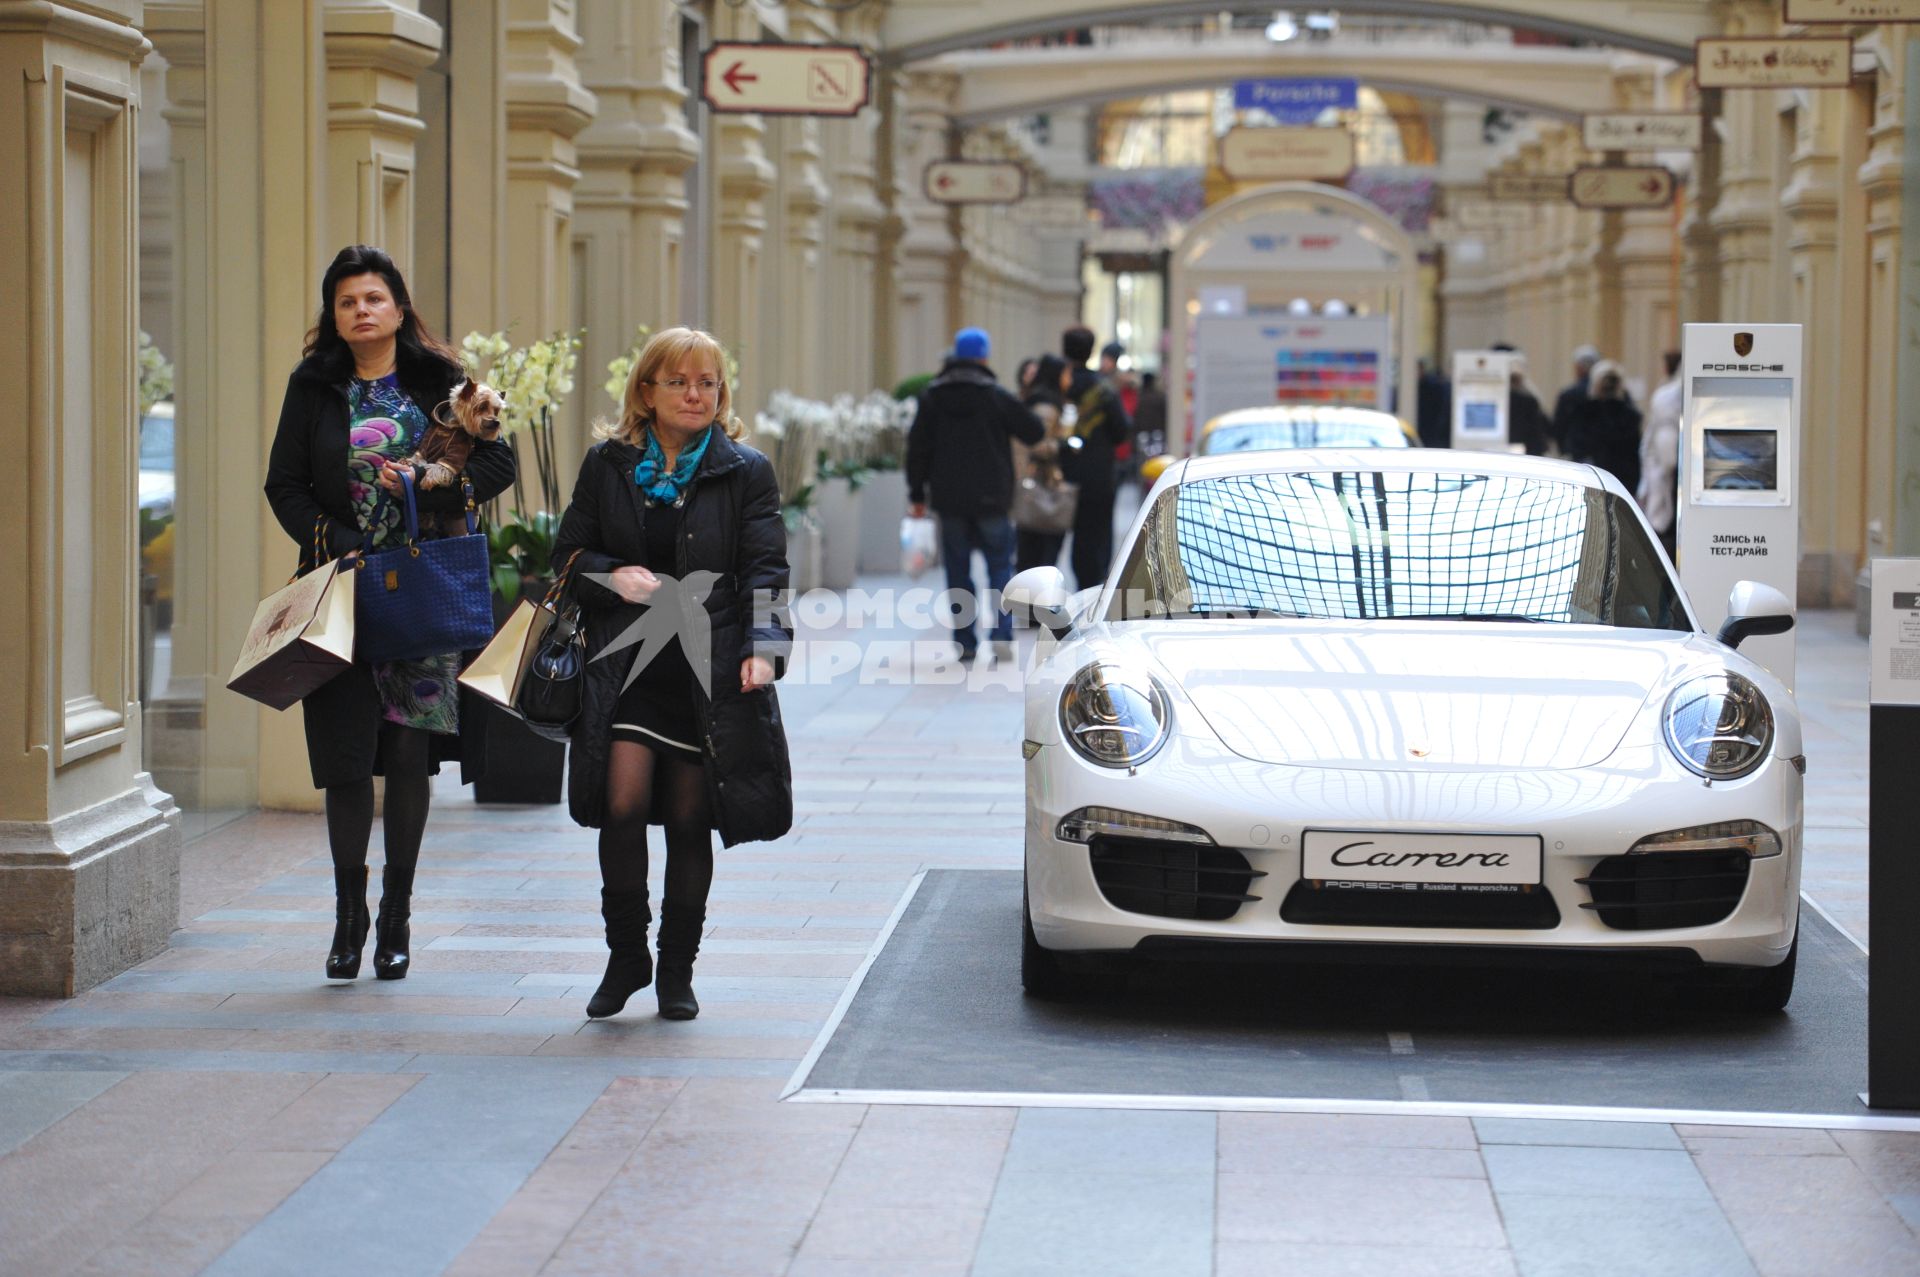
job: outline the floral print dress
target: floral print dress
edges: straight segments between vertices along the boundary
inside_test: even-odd
[[[380,520],[372,542],[375,550],[401,544],[405,538],[403,500],[395,495],[382,505],[378,476],[381,460],[399,461],[410,456],[430,425],[424,413],[400,386],[396,374],[374,380],[353,379],[349,387],[349,495],[362,531],[373,525],[377,512]],[[458,731],[457,678],[461,654],[450,653],[421,659],[377,663],[372,667],[386,722],[448,735]]]

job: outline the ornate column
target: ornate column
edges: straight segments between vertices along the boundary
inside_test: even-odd
[[[777,307],[763,314],[759,340],[777,374],[769,389],[785,388],[819,400],[842,388],[828,384],[823,367],[823,347],[846,339],[852,332],[839,314],[823,325],[820,318],[828,314],[823,293],[821,268],[825,250],[828,189],[822,175],[821,121],[811,117],[791,117],[781,122],[782,159],[777,172],[777,190],[782,214],[779,251],[775,261]]]
[[[829,193],[829,261],[826,276],[826,302],[837,338],[832,344],[827,369],[829,389],[858,395],[879,386],[876,345],[882,338],[876,321],[876,281],[882,272],[882,255],[888,252],[889,210],[882,200],[878,159],[884,114],[892,109],[892,93],[880,92],[875,105],[852,120],[831,122],[824,141]],[[874,50],[879,42],[877,6],[868,6],[842,16],[842,38]],[[876,62],[876,89],[891,75]]]
[[[0,994],[69,997],[160,951],[179,917],[179,812],[144,771],[135,673],[138,656],[135,443],[137,66],[146,51],[134,4],[78,6],[0,1],[0,76],[13,90],[0,97],[0,168],[13,175],[14,198],[0,204],[0,290],[14,302],[15,321],[0,327],[0,364],[15,375],[11,409],[0,422],[0,441],[22,469],[19,486],[36,499],[13,501],[0,518],[8,553],[0,562],[0,587],[11,602],[0,628],[12,675],[0,688],[0,720],[10,745],[0,752]]]
[[[1864,510],[1867,556],[1913,552],[1913,547],[1902,542],[1896,525],[1898,441],[1902,413],[1914,411],[1917,406],[1902,399],[1899,372],[1904,344],[1902,289],[1907,116],[1913,86],[1906,80],[1915,46],[1905,27],[1883,29],[1879,36],[1892,72],[1877,76],[1867,157],[1855,176],[1866,202],[1866,412]]]
[[[685,124],[678,9],[663,0],[645,0],[637,5],[590,5],[582,11],[581,77],[599,102],[598,114],[576,139],[582,176],[575,194],[575,238],[583,255],[584,296],[577,301],[586,326],[578,393],[589,416],[615,411],[601,390],[607,363],[627,349],[640,323],[657,330],[687,321],[680,293],[688,207],[686,176],[699,159],[699,139]]]
[[[959,310],[953,299],[959,286],[963,259],[950,210],[926,199],[919,180],[926,164],[947,154],[947,122],[943,109],[955,87],[952,77],[915,73],[907,78],[908,92],[896,99],[897,184],[900,193],[897,212],[903,227],[899,245],[898,288],[892,300],[898,378],[936,369],[954,329],[949,316]]]
[[[414,186],[416,138],[426,129],[419,111],[418,74],[436,61],[442,40],[439,25],[417,13],[417,0],[327,0],[324,21],[327,66],[329,231],[341,243],[366,243],[386,248],[404,273],[413,269]]]
[[[1727,320],[1775,321],[1782,318],[1775,283],[1777,198],[1782,176],[1774,171],[1777,148],[1774,118],[1777,106],[1776,93],[1762,90],[1723,90],[1721,112],[1724,130],[1718,200],[1709,220],[1718,237],[1722,316]],[[1732,0],[1725,8],[1729,34],[1771,35],[1778,24],[1778,7],[1765,0]]]
[[[1859,474],[1848,474],[1840,436],[1858,435],[1856,422],[1839,414],[1843,316],[1838,313],[1838,127],[1843,104],[1830,94],[1815,94],[1795,116],[1795,138],[1786,184],[1777,197],[1785,216],[1787,254],[1787,316],[1803,324],[1802,440],[1799,483],[1800,526],[1799,599],[1802,606],[1823,607],[1850,600],[1855,562],[1837,523],[1857,521],[1847,482],[1858,483]]]
[[[508,0],[504,83],[507,135],[505,237],[507,244],[506,310],[516,343],[524,343],[577,327],[580,319],[572,297],[574,191],[580,175],[574,138],[595,116],[597,101],[580,81],[574,56],[581,43],[574,27],[575,0]],[[562,477],[574,474],[587,444],[587,394],[577,390],[556,423],[555,460]]]

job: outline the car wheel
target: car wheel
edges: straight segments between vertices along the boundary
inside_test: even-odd
[[[1772,967],[1739,972],[1730,992],[1732,1005],[1739,1010],[1752,1013],[1774,1013],[1784,1010],[1790,1001],[1795,979],[1799,934],[1795,938],[1784,961]]]
[[[1113,975],[1072,965],[1074,961],[1039,945],[1033,929],[1027,893],[1023,881],[1022,913],[1021,980],[1026,996],[1042,1000],[1071,1000],[1114,989],[1121,981]]]

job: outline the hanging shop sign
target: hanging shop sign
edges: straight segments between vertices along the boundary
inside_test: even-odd
[[[716,112],[846,117],[856,115],[870,100],[871,61],[865,51],[855,46],[740,42],[722,42],[708,47],[703,54],[702,101]]]
[[[1674,178],[1669,170],[1655,166],[1624,166],[1620,167],[1587,167],[1576,170],[1569,185],[1570,198],[1576,206],[1589,209],[1625,209],[1665,207],[1673,201],[1675,190]]]
[[[1545,202],[1564,202],[1568,197],[1568,174],[1496,173],[1488,173],[1487,183],[1489,198],[1499,201]]]
[[[1793,88],[1846,87],[1851,83],[1853,41],[1846,37],[1713,37],[1696,40],[1695,77],[1701,89],[1729,88]]]
[[[1699,114],[1679,113],[1610,113],[1583,116],[1583,144],[1587,149],[1599,151],[1626,150],[1700,150],[1703,142],[1702,118]]]
[[[1520,229],[1530,225],[1531,213],[1529,209],[1511,204],[1498,204],[1483,202],[1471,202],[1449,207],[1448,220],[1463,231],[1476,232]],[[1561,190],[1561,199],[1567,197],[1564,183]]]
[[[1920,22],[1920,0],[1786,0],[1784,18],[1788,23],[1907,23]]]
[[[1280,78],[1236,81],[1234,104],[1237,110],[1262,110],[1285,122],[1304,123],[1314,120],[1327,108],[1350,110],[1358,108],[1358,80],[1345,78],[1281,79]]]
[[[923,190],[928,199],[938,203],[955,204],[1008,204],[1017,202],[1025,196],[1026,174],[1021,164],[1005,161],[940,160],[928,164],[923,175]]]
[[[1345,178],[1355,166],[1355,149],[1351,133],[1343,128],[1282,127],[1278,128],[1232,128],[1221,139],[1219,153],[1220,167],[1229,178],[1238,181],[1325,180]]]

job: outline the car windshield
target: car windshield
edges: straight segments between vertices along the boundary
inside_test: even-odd
[[[1680,630],[1692,628],[1673,581],[1631,507],[1603,489],[1549,479],[1465,473],[1349,471],[1247,474],[1187,482],[1160,494],[1130,550],[1109,618],[1123,620],[1155,617],[1270,616],[1358,620],[1430,619],[1578,624]]]
[[[1410,443],[1396,420],[1277,420],[1221,423],[1205,434],[1200,450],[1202,456],[1271,449],[1371,447],[1407,447]]]

